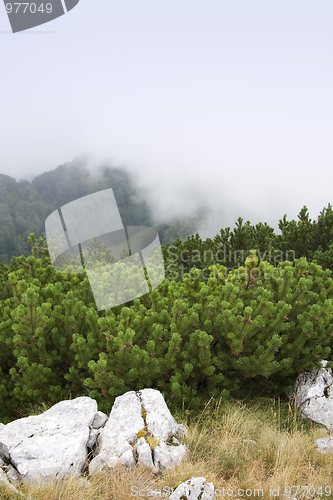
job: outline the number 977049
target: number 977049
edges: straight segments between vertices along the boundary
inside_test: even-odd
[[[7,3],[6,6],[6,10],[8,14],[14,13],[18,13],[22,14],[27,13],[33,13],[31,14],[38,12],[44,13],[45,12],[49,14],[52,12],[52,4],[50,3],[46,3],[44,9],[44,3],[41,3],[38,8],[36,4],[37,3],[32,3],[28,2],[30,3]]]

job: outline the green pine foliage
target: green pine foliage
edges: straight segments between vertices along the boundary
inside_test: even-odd
[[[46,241],[40,236],[38,244],[32,232],[28,239],[31,249],[30,257],[13,257],[9,266],[0,264],[0,421],[5,423],[19,417],[22,408],[41,403],[54,404],[63,399],[86,395],[96,399],[101,410],[109,412],[116,397],[127,391],[150,387],[160,390],[172,408],[182,404],[196,409],[205,398],[216,395],[228,398],[247,386],[267,396],[287,396],[298,374],[319,364],[324,359],[329,360],[328,368],[333,366],[331,351],[332,347],[333,285],[330,268],[331,264],[333,215],[330,207],[318,220],[318,225],[309,222],[306,210],[301,211],[299,223],[283,221],[282,235],[276,236],[265,223],[253,227],[239,219],[233,232],[228,228],[212,239],[202,241],[198,234],[162,247],[166,277],[154,291],[110,309],[97,310],[87,273],[74,273],[78,262],[74,258],[63,273],[55,270],[51,264]],[[96,237],[89,245],[87,261],[99,262],[101,267],[113,265],[117,260]],[[295,250],[295,259],[287,260],[284,251]],[[325,237],[319,238],[319,228],[326,230]]]

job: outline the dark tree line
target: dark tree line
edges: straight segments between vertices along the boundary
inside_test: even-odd
[[[202,209],[190,220],[174,220],[169,223],[154,223],[151,209],[136,191],[131,178],[126,170],[107,166],[100,167],[96,175],[92,177],[86,168],[83,160],[78,160],[59,166],[54,170],[36,176],[30,184],[27,180],[17,181],[8,175],[0,174],[0,261],[8,265],[14,256],[21,256],[28,257],[31,253],[31,249],[28,243],[28,237],[32,231],[38,239],[45,231],[45,220],[53,211],[70,202],[82,197],[112,187],[121,217],[124,225],[144,225],[154,227],[158,232],[162,244],[171,243],[178,238],[184,240],[189,235],[194,233],[203,214]]]

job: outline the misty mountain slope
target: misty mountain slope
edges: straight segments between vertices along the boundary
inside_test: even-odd
[[[143,197],[136,189],[130,173],[123,169],[103,165],[92,172],[86,168],[84,160],[78,159],[60,166],[55,169],[36,176],[31,182],[24,180],[17,181],[9,176],[0,174],[0,262],[5,262],[8,266],[12,257],[23,255],[27,258],[31,253],[31,248],[28,243],[28,236],[32,231],[38,239],[45,231],[45,220],[51,213],[65,204],[87,195],[109,188],[113,189],[118,208],[124,225],[144,225],[153,227],[157,230],[162,244],[171,243],[179,237],[183,240],[189,235],[194,234],[200,216],[185,220],[175,219],[166,223],[162,222],[154,223],[152,211]]]

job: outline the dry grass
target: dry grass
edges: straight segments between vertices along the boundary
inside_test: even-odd
[[[106,470],[95,476],[78,479],[72,477],[56,482],[40,485],[22,485],[19,489],[23,496],[18,496],[1,490],[0,499],[32,498],[36,500],[126,500],[137,498],[143,500],[168,498],[169,494],[181,483],[193,477],[205,477],[207,481],[213,483],[216,493],[215,498],[228,499],[261,498],[265,499],[282,498],[326,499],[333,498],[330,489],[333,485],[333,455],[320,453],[314,444],[315,440],[322,437],[329,437],[330,433],[324,426],[306,421],[299,415],[296,406],[292,407],[288,401],[256,397],[248,401],[235,399],[224,401],[211,399],[200,414],[195,415],[186,410],[180,408],[172,413],[178,423],[184,424],[189,430],[188,437],[182,442],[188,446],[188,455],[175,469],[168,470],[157,476],[145,467],[138,466],[132,470],[122,466]],[[151,490],[160,490],[160,494],[153,495]],[[296,485],[303,487],[297,492]]]

